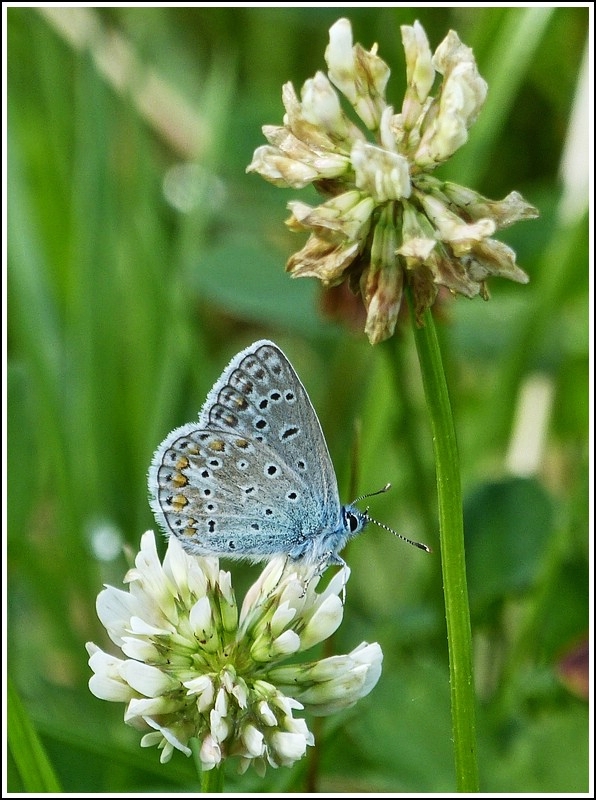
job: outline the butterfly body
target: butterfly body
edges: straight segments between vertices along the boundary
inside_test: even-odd
[[[358,535],[370,519],[354,505],[341,505],[334,469],[317,415],[302,383],[286,356],[273,342],[261,339],[235,356],[210,391],[196,423],[189,423],[171,432],[155,452],[149,473],[150,503],[157,520],[166,533],[176,537],[188,553],[205,556],[212,555],[263,562],[276,555],[286,555],[295,560],[311,564],[344,563],[338,554],[352,536]]]

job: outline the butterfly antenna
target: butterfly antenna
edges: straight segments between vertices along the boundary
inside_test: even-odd
[[[391,484],[387,483],[383,488],[374,492],[369,493],[359,496],[352,502],[356,503],[360,501],[369,497],[376,496],[383,493],[387,492],[391,488]]]
[[[433,552],[431,548],[425,544],[409,539],[383,523],[382,523],[371,517],[368,513],[368,509],[366,509],[364,513],[366,520],[392,533],[399,538],[413,546],[430,553]],[[381,494],[386,492],[391,488],[391,484],[389,482],[380,490],[360,496],[353,502],[355,503],[363,499]]]

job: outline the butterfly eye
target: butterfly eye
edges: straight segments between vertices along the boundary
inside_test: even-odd
[[[348,529],[351,534],[358,532],[362,528],[362,523],[360,518],[357,514],[350,510],[344,508],[342,510],[342,514],[344,522],[344,526]]]

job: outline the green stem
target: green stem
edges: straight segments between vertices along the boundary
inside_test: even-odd
[[[453,737],[458,791],[471,793],[479,791],[476,745],[474,688],[470,622],[465,563],[462,500],[458,453],[454,425],[438,340],[431,313],[427,310],[424,317],[424,327],[417,327],[411,298],[408,292],[408,298],[427,405],[430,417],[437,476],[441,558],[445,600],[449,658]]]
[[[201,792],[205,794],[210,794],[223,793],[224,789],[224,766],[223,762],[208,771],[203,770],[199,756],[200,745],[196,739],[192,739],[190,744],[193,754],[193,756],[197,770],[200,776],[201,786]]]
[[[224,769],[222,764],[219,765],[210,770],[201,772],[201,790],[203,794],[223,793],[224,779]]]

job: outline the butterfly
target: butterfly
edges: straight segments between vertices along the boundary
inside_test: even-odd
[[[354,505],[363,497],[347,505],[340,502],[336,476],[319,420],[304,386],[283,351],[273,341],[259,340],[234,356],[209,393],[196,421],[172,430],[156,450],[149,470],[148,481],[151,507],[160,527],[169,535],[175,536],[187,553],[202,556],[220,556],[259,562],[282,554],[305,565],[346,565],[338,552],[371,521],[420,548],[429,551],[428,546],[409,540],[372,518]]]

